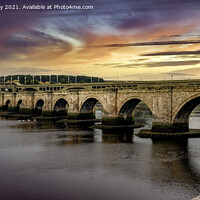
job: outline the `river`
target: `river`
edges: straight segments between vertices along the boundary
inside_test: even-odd
[[[141,139],[136,136],[119,135],[111,134],[102,134],[102,130],[90,130],[72,129],[49,122],[8,120],[2,119],[0,122],[0,199],[5,200],[117,200],[183,200],[187,200],[200,195],[200,139],[190,139],[183,141],[176,141],[154,142],[150,139]],[[194,117],[190,119],[190,126],[195,128],[199,127],[200,117]]]

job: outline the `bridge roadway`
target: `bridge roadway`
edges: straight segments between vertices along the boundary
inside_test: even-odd
[[[1,109],[12,111],[13,110],[21,113],[34,112],[46,114],[53,114],[66,113],[66,109],[69,117],[70,118],[88,118],[92,117],[93,108],[98,101],[103,107],[103,124],[127,124],[131,123],[132,117],[132,113],[137,104],[142,101],[148,106],[152,113],[153,119],[153,123],[152,130],[161,132],[188,131],[188,119],[191,112],[200,102],[200,80],[183,80],[181,81],[151,81],[129,82],[115,82],[93,83],[67,84],[51,84],[29,85],[10,85],[0,86],[0,105]]]

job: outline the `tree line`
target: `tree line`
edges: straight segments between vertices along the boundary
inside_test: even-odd
[[[29,84],[38,84],[42,83],[51,84],[62,83],[60,84],[75,83],[92,83],[105,82],[103,78],[97,77],[81,76],[63,75],[9,75],[7,76],[1,76],[0,79],[0,84],[2,85],[7,84],[5,85],[16,84],[24,84],[22,85]]]

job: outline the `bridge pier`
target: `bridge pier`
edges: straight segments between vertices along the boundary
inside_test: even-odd
[[[77,120],[82,120],[95,119],[95,117],[94,113],[90,113],[89,111],[89,113],[75,112],[69,112],[68,115],[68,119],[70,119],[74,120],[72,119]]]
[[[188,132],[189,130],[189,124],[187,123],[169,123],[157,122],[153,122],[152,125],[151,131],[153,132],[168,133],[175,133]]]
[[[133,125],[134,123],[134,118],[132,117],[128,117],[125,119],[122,117],[102,117],[102,124],[105,125]]]

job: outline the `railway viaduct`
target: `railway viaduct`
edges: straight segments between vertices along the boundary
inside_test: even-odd
[[[10,85],[0,86],[0,105],[2,109],[7,110],[15,109],[19,112],[28,111],[32,112],[35,110],[40,111],[40,114],[45,113],[53,113],[67,111],[69,117],[81,117],[91,116],[94,107],[97,102],[101,103],[103,110],[103,123],[125,123],[132,118],[132,113],[137,104],[142,101],[148,106],[152,113],[152,130],[157,131],[167,131],[171,132],[176,131],[188,131],[188,118],[193,109],[200,103],[200,80],[176,81],[132,82],[121,82],[89,83],[74,84],[24,85]]]

